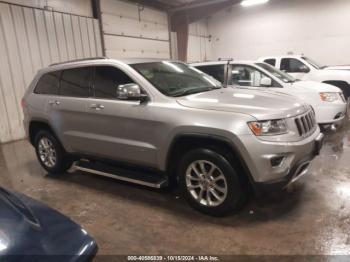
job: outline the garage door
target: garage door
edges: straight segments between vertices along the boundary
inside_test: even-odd
[[[101,0],[101,6],[102,20],[105,44],[106,55],[111,58],[134,57],[163,58],[170,58],[169,28],[168,27],[168,17],[167,13],[143,6],[116,0]]]
[[[52,63],[81,58],[102,56],[101,41],[98,21],[92,18],[56,12],[44,11],[44,10],[0,3],[0,55],[1,59],[0,68],[0,143],[6,142],[23,138],[25,136],[22,123],[23,115],[20,103],[26,89],[30,83],[38,69],[46,66]]]

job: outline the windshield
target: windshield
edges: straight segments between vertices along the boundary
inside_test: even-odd
[[[281,71],[274,67],[268,64],[264,63],[256,63],[256,65],[262,68],[267,71],[271,74],[285,83],[292,83],[296,81],[296,79],[290,75]]]
[[[321,69],[324,67],[322,66],[311,59],[307,57],[302,57],[302,59],[303,59],[307,62],[312,66],[317,69]]]
[[[163,61],[159,62],[153,62],[130,65],[141,74],[161,92],[168,96],[174,97],[209,91],[215,89],[221,88],[222,84],[210,76],[193,67],[187,66],[186,64],[178,62]]]

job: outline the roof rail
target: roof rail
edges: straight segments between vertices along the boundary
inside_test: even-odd
[[[71,60],[63,62],[55,63],[49,65],[52,66],[53,66],[65,64],[76,62],[81,62],[86,61],[93,60],[108,59],[108,57],[90,57],[92,58],[87,58],[79,59]]]
[[[234,61],[234,59],[232,58],[218,58],[218,61],[228,61],[226,62]]]

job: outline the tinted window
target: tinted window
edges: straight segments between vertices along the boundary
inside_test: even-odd
[[[91,94],[89,94],[89,89],[91,77],[91,73],[92,71],[90,67],[84,67],[82,68],[76,68],[63,71],[61,78],[60,85],[60,89],[59,94],[63,96],[80,97],[87,97]]]
[[[225,79],[225,65],[212,65],[208,66],[199,66],[195,67],[207,74],[213,77],[217,80],[221,82],[222,83],[224,83]]]
[[[282,70],[286,72],[292,73],[305,72],[305,68],[306,70],[307,68],[302,62],[297,59],[293,58],[283,58],[281,61],[281,70]]]
[[[110,66],[99,66],[101,67],[96,67],[95,76],[95,80],[94,89],[95,97],[100,98],[116,98],[116,93],[118,85],[122,85],[130,83],[134,83],[134,81],[127,75],[122,71],[114,67]]]
[[[264,61],[264,62],[273,66],[277,65],[276,64],[276,59],[267,59],[265,60]]]
[[[61,73],[59,70],[58,72],[54,72],[48,73],[42,76],[38,82],[38,83],[35,89],[35,93],[40,94],[46,94],[57,95],[58,93],[59,80],[60,74]]]
[[[273,86],[273,80],[265,74],[263,73],[259,70],[253,67],[244,65],[232,65],[232,73],[231,84],[242,86],[262,87],[261,81],[263,78],[267,78],[271,79],[271,82]]]

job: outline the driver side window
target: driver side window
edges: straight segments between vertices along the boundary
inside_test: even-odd
[[[233,84],[241,86],[264,87],[272,87],[273,85],[273,80],[265,74],[251,66],[239,65],[232,65],[231,82],[231,84]]]
[[[119,85],[122,85],[134,83],[134,82],[129,76],[119,69],[115,67],[111,66],[95,66],[95,74],[94,95],[96,98],[113,99],[117,99],[117,89]]]
[[[303,63],[299,60],[294,58],[283,58],[281,61],[281,70],[286,72],[289,73],[305,73],[309,71],[309,68]]]

